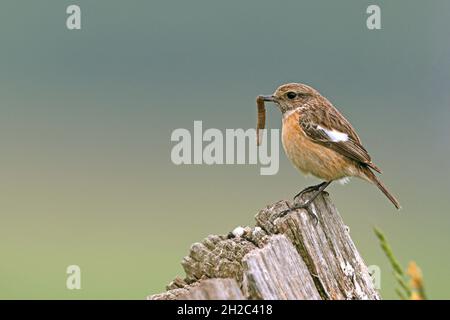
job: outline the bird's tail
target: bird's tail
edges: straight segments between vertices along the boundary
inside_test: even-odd
[[[363,167],[363,171],[367,178],[379,188],[384,194],[394,205],[397,209],[401,209],[401,206],[397,199],[390,193],[384,185],[368,167]]]

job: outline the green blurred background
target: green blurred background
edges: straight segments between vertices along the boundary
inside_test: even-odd
[[[449,162],[450,74],[450,2],[446,1],[276,1],[138,1],[98,0],[94,1],[4,0],[0,6],[0,145],[1,149],[0,186],[0,298],[99,298],[143,299],[146,295],[164,290],[164,286],[177,275],[183,275],[180,262],[191,244],[211,233],[225,234],[238,225],[253,225],[255,213],[265,205],[290,196],[316,180],[300,176],[281,153],[280,173],[274,176],[259,176],[259,166],[242,165],[206,166],[174,166],[170,160],[172,129],[193,127],[193,120],[202,120],[204,128],[253,128],[256,122],[255,95],[271,93],[280,84],[293,81],[309,83],[330,99],[353,123],[375,161],[384,171],[383,180],[404,205],[400,215],[375,187],[356,179],[344,187],[335,184],[329,190],[366,262],[382,267],[382,297],[395,299],[393,275],[371,229],[376,225],[384,231],[403,265],[414,259],[423,270],[428,293],[431,298],[450,298],[449,210],[450,168]],[[66,7],[72,3],[82,6],[82,31],[66,30]],[[366,9],[370,3],[382,6],[382,31],[366,30]],[[67,265],[78,264],[82,271],[82,290],[68,291],[65,286]],[[276,110],[268,110],[268,128],[280,128],[280,116]]]

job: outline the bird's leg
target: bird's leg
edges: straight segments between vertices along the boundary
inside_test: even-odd
[[[294,199],[295,202],[295,199],[299,197],[305,193],[306,193],[317,190],[323,186],[323,185],[327,183],[326,181],[325,181],[321,183],[316,185],[310,186],[302,190],[295,195],[293,199]]]
[[[326,181],[316,186],[312,186],[315,188],[309,190],[313,190],[317,189],[316,191],[305,203],[301,204],[297,204],[292,207],[288,206],[290,208],[289,209],[282,211],[278,216],[282,217],[289,213],[298,209],[306,209],[308,213],[312,216],[315,221],[314,223],[316,226],[319,220],[316,214],[311,210],[310,211],[310,206],[320,193],[325,190],[325,188],[333,181]],[[299,194],[300,195],[305,192],[306,189]]]
[[[325,190],[332,181],[327,181],[325,182],[324,182],[319,185],[318,186],[317,191],[304,203],[300,205],[296,205],[295,207],[303,208],[307,208],[317,197],[321,192]]]

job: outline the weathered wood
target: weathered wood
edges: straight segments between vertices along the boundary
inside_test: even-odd
[[[214,278],[216,279],[207,279],[194,283],[193,285],[171,290],[161,294],[149,296],[148,299],[155,300],[241,300],[245,299],[236,280],[228,278],[222,279]]]
[[[311,209],[319,218],[317,225],[306,210],[302,210],[295,214],[290,214],[280,219],[277,214],[288,208],[286,202],[281,201],[260,211],[256,216],[257,224],[270,233],[280,233],[286,235],[292,242],[308,267],[311,274],[315,280],[316,286],[324,299],[379,299],[379,295],[375,288],[371,277],[349,234],[349,229],[344,224],[337,210],[332,203],[327,193],[323,192],[314,202]]]
[[[280,218],[280,213],[288,208],[287,201],[280,201],[263,209],[257,214],[255,227],[237,228],[227,236],[210,235],[201,242],[192,245],[188,256],[183,259],[182,264],[186,274],[185,279],[177,278],[168,285],[166,293],[149,296],[149,299],[327,299],[379,299],[379,293],[375,290],[372,280],[364,263],[349,235],[348,229],[325,191],[314,202],[311,209],[319,218],[318,225],[306,210],[298,210]]]
[[[306,265],[290,241],[283,235],[274,235],[269,238],[268,242],[263,248],[254,250],[248,253],[243,259],[244,281],[244,289],[246,289],[247,296],[258,299],[271,300],[289,299],[315,300],[321,299],[313,280]]]

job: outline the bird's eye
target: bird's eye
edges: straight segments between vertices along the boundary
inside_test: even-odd
[[[288,92],[287,94],[287,98],[293,100],[291,99],[295,99],[297,95],[295,92]]]

